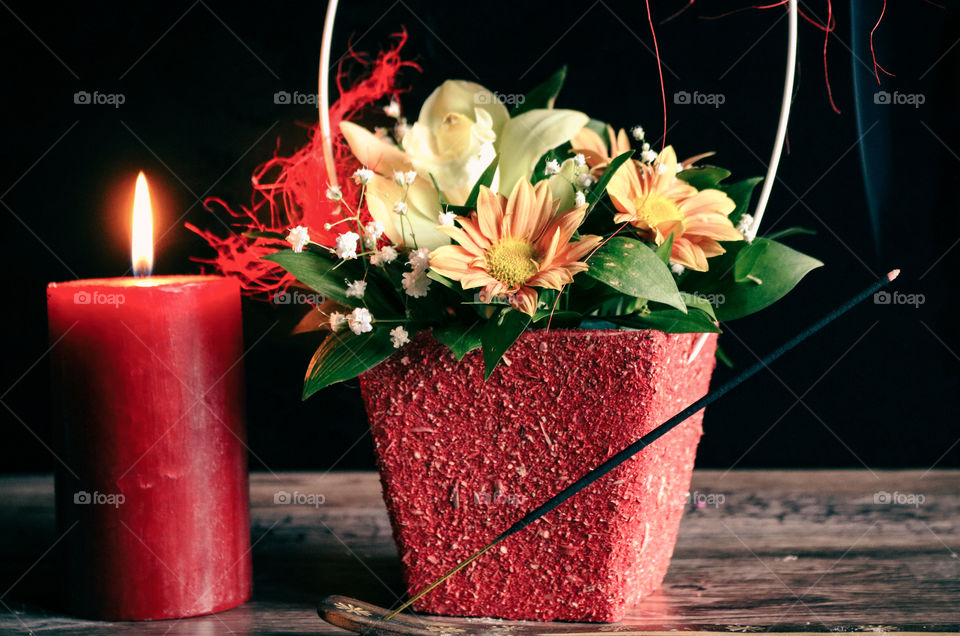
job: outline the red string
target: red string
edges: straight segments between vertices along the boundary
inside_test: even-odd
[[[827,0],[827,18],[826,27],[824,31],[823,60],[825,82],[828,95],[829,102],[833,110],[837,115],[841,112],[836,105],[833,97],[831,85],[829,77],[827,51],[830,35],[834,28],[833,19],[832,4],[831,0]]]
[[[887,5],[886,0],[883,0],[883,4],[880,16],[870,33],[869,42],[875,75],[879,86],[880,82],[879,71],[883,71],[887,76],[893,76],[893,74],[889,72],[878,63],[874,46],[874,34],[883,19]]]
[[[665,148],[666,144],[667,122],[667,110],[665,94],[665,87],[659,50],[651,12],[649,0],[645,0],[648,17],[648,21],[653,40],[658,69],[661,91],[663,110],[663,134],[661,148]]]

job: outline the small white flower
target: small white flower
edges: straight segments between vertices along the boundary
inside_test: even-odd
[[[334,312],[329,315],[329,325],[332,331],[337,331],[343,326],[347,319],[345,315],[339,312]]]
[[[332,185],[327,188],[326,193],[326,198],[330,200],[337,201],[342,200],[342,192],[339,186]]]
[[[748,237],[748,233],[752,227],[754,222],[754,218],[752,215],[745,213],[740,218],[736,227],[737,231],[741,233],[744,237]]]
[[[658,164],[656,169],[657,169],[658,174],[665,174],[668,170],[668,166],[665,164]]]
[[[642,141],[645,137],[645,133],[644,129],[640,126],[635,126],[631,131],[633,138],[638,141]]]
[[[406,215],[408,208],[406,202],[399,201],[393,205],[393,211],[402,216]]]
[[[371,249],[375,249],[378,241],[384,233],[384,226],[378,219],[367,223],[364,227],[364,243],[367,248]]]
[[[559,173],[561,168],[559,161],[555,160],[548,160],[545,165],[545,173],[548,175],[554,175]]]
[[[409,334],[401,325],[389,331],[394,348],[400,348],[409,342]]]
[[[393,171],[393,179],[395,183],[402,186],[405,182],[405,173],[402,171]]]
[[[347,288],[345,294],[348,297],[362,298],[365,292],[367,282],[363,280],[350,281],[346,280]]]
[[[285,241],[290,243],[294,252],[297,253],[301,253],[304,246],[310,242],[308,228],[300,225],[290,229]]]
[[[374,175],[373,171],[367,168],[361,168],[356,170],[353,176],[355,183],[362,185],[367,185],[372,179]]]
[[[393,262],[397,257],[396,249],[392,246],[388,245],[381,248],[378,252],[371,255],[370,260],[371,264],[375,266],[381,266]]]
[[[457,215],[455,212],[440,212],[438,216],[439,224],[442,226],[454,226]]]
[[[676,171],[678,174],[684,170],[684,167],[682,163],[677,163],[676,166]]]
[[[642,151],[648,151],[652,148],[651,147],[649,143],[643,143],[642,147],[641,148]]]
[[[429,266],[429,248],[420,248],[411,252],[408,257],[408,262],[412,269],[415,273],[424,272]]]
[[[396,98],[392,98],[389,104],[383,108],[384,113],[389,117],[396,119],[401,116],[401,108],[399,103]]]
[[[349,231],[339,235],[336,240],[335,251],[338,257],[342,259],[353,259],[357,257],[356,250],[360,236],[354,232]]]
[[[421,270],[420,271],[408,272],[404,273],[402,277],[402,285],[407,295],[416,298],[423,297],[427,295],[431,281],[426,275],[425,271]]]
[[[400,117],[397,122],[394,128],[394,133],[395,139],[402,142],[403,139],[409,130],[406,118]]]
[[[577,185],[583,188],[589,188],[595,182],[595,178],[591,174],[587,173],[584,173],[577,176],[576,181]]]
[[[412,185],[415,181],[417,177],[417,173],[415,170],[411,170],[404,173],[404,180],[406,185]]]
[[[648,163],[652,163],[656,160],[658,155],[655,151],[650,150],[646,150],[641,153],[642,160]]]
[[[352,332],[357,335],[372,331],[372,323],[373,317],[367,308],[355,308],[347,318],[349,327]]]
[[[583,192],[575,192],[575,206],[579,207],[586,204],[586,198]]]
[[[681,275],[685,270],[684,266],[676,263],[670,265],[671,271],[676,275]]]
[[[580,170],[586,166],[586,160],[585,156],[581,153],[577,153],[574,157],[573,162],[576,169]]]

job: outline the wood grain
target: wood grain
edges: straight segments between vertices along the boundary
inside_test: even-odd
[[[960,471],[696,471],[692,502],[683,522],[671,569],[662,590],[639,605],[622,624],[589,626],[595,633],[651,631],[802,632],[845,631],[960,631]],[[402,592],[399,565],[375,473],[292,473],[278,475],[256,474],[251,477],[255,590],[252,602],[218,615],[150,623],[106,623],[69,618],[58,611],[52,477],[44,476],[0,476],[0,633],[55,632],[64,634],[329,633],[346,633],[319,620],[315,604],[326,595],[343,594],[386,607],[394,605]],[[325,496],[322,506],[274,504],[274,496],[280,491]],[[544,625],[543,633],[567,633],[573,626]],[[897,501],[883,504],[884,492]]]

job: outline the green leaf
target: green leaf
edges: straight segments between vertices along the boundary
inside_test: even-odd
[[[458,361],[462,360],[467,353],[481,347],[481,329],[478,321],[469,325],[459,324],[433,329],[433,336],[441,343],[450,349]]]
[[[662,331],[666,333],[720,333],[720,329],[709,315],[698,309],[691,308],[688,312],[684,313],[674,309],[659,310],[643,314],[634,314],[623,316],[611,316],[606,319],[622,326],[640,329],[652,329]]]
[[[742,247],[736,255],[733,268],[733,281],[716,286],[716,290],[699,290],[705,294],[715,293],[723,295],[723,301],[716,306],[716,315],[721,321],[732,320],[754,313],[771,305],[791,291],[806,274],[824,264],[820,261],[774,241],[760,237],[750,244]]]
[[[662,303],[674,307],[682,312],[686,312],[686,306],[680,295],[675,281],[667,265],[644,243],[638,239],[614,237],[598,250],[589,261],[588,275],[627,295]]]
[[[527,327],[531,321],[531,317],[525,313],[507,308],[486,322],[481,331],[481,339],[485,368],[485,380],[489,378],[495,368],[505,353]]]
[[[669,262],[672,252],[672,248],[674,240],[674,234],[672,231],[665,241],[655,249],[655,252],[660,259],[669,267]]]
[[[343,272],[334,271],[334,264],[331,260],[311,251],[296,253],[291,250],[286,250],[263,256],[264,260],[272,261],[278,264],[291,274],[301,283],[337,302],[353,306],[357,304],[357,298],[347,298]]]
[[[247,238],[262,238],[282,241],[286,242],[286,234],[279,232],[254,230],[244,231],[243,236]]]
[[[582,320],[582,314],[576,311],[572,311],[566,310],[553,312],[549,309],[541,309],[536,312],[533,318],[535,324],[543,323],[545,325],[549,322],[552,328],[575,328],[579,326]]]
[[[734,368],[733,362],[722,348],[718,344],[715,354],[717,359],[728,368]]]
[[[681,291],[680,293],[688,308],[694,308],[708,314],[711,318],[716,319],[714,308],[709,299],[704,296]]]
[[[533,109],[540,108],[553,108],[555,100],[563,86],[567,72],[566,64],[549,77],[549,78],[526,94],[521,102],[515,105],[511,111],[509,116],[513,117]]]
[[[776,240],[795,235],[816,235],[816,231],[807,228],[799,227],[791,227],[768,234],[762,237],[771,240]]]
[[[314,355],[309,364],[302,395],[304,400],[323,388],[333,384],[354,378],[385,360],[395,351],[387,328],[376,327],[372,332],[356,335],[351,332],[331,333],[323,342]]]
[[[722,185],[716,186],[735,202],[736,207],[729,217],[735,227],[744,213],[747,213],[750,208],[751,197],[756,185],[762,181],[763,177],[753,177],[728,185]]]
[[[476,208],[478,198],[481,186],[490,187],[495,176],[498,166],[498,162],[496,157],[484,171],[472,189],[463,207],[469,212]],[[459,212],[457,214],[463,214]]]
[[[702,166],[704,167],[691,168],[684,170],[677,175],[678,178],[685,181],[699,190],[713,188],[717,188],[721,181],[732,175],[730,171],[716,166]]]
[[[597,182],[586,196],[586,201],[588,205],[588,214],[603,195],[610,180],[621,165],[630,159],[634,152],[632,149],[614,158],[605,169],[604,172]]]

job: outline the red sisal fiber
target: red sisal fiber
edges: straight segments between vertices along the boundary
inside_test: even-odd
[[[254,192],[250,206],[242,206],[239,211],[217,198],[206,199],[206,207],[221,206],[232,219],[231,225],[239,231],[222,237],[187,223],[188,228],[204,238],[216,252],[216,258],[199,261],[214,266],[222,274],[238,278],[245,292],[252,294],[269,294],[286,287],[295,280],[278,266],[261,258],[287,245],[275,239],[249,238],[242,235],[248,231],[286,232],[290,227],[301,225],[308,226],[311,240],[322,245],[332,246],[342,228],[325,229],[324,225],[342,219],[338,204],[325,198],[328,180],[323,160],[322,137],[317,124],[309,128],[309,140],[305,146],[289,156],[276,155],[258,168],[251,179]],[[340,122],[358,118],[374,103],[387,97],[396,97],[404,91],[397,86],[398,75],[405,66],[419,70],[415,63],[402,60],[399,54],[409,36],[402,30],[392,48],[382,52],[372,61],[364,54],[350,49],[348,56],[338,64],[336,79],[339,97],[330,107],[330,117],[334,158],[343,200],[354,210],[358,210],[360,189],[350,177],[360,167],[339,131]],[[360,65],[367,72],[358,80],[353,80],[345,69],[346,60]],[[368,221],[368,214],[361,209],[361,217]]]

